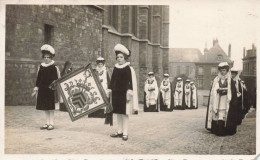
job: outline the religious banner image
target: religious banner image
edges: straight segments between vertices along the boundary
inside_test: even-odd
[[[99,109],[107,105],[108,105],[108,103],[104,89],[103,89],[90,64],[85,67],[80,68],[60,79],[56,82],[58,86],[59,91],[61,94],[66,107],[69,113],[71,120],[74,121],[79,119],[84,116],[94,112]]]

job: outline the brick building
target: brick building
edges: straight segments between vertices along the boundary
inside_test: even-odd
[[[184,75],[190,79],[192,80],[196,80],[195,77],[195,62],[198,62],[199,59],[202,55],[201,51],[199,49],[195,48],[170,48],[169,55],[169,73],[172,79],[173,79],[180,75]]]
[[[139,99],[142,100],[143,85],[147,72],[153,70],[156,74],[156,78],[160,81],[164,71],[168,72],[168,59],[169,19],[169,6],[96,6],[78,5],[74,6],[58,5],[6,5],[6,43],[5,60],[6,64],[5,91],[5,101],[6,105],[32,105],[34,102],[30,95],[35,84],[37,68],[41,61],[41,56],[40,47],[45,43],[53,45],[57,54],[54,59],[61,70],[63,69],[63,65],[66,60],[71,60],[76,68],[90,62],[95,62],[97,56],[101,55],[105,57],[107,62],[107,66],[112,69],[115,62],[115,58],[113,48],[116,43],[121,43],[125,45],[133,52],[130,61],[136,71],[139,88]]]
[[[230,66],[230,68],[232,68],[234,61],[233,61],[230,59],[231,55],[231,45],[229,45],[228,51],[228,55],[226,54],[219,44],[217,39],[213,40],[213,46],[209,49],[205,48],[204,53],[204,55],[200,57],[199,61],[195,63],[196,68],[195,71],[196,80],[198,89],[207,90],[209,90],[211,86],[211,84],[214,78],[217,76],[218,72],[218,65],[219,63],[225,61],[226,63],[227,61]]]
[[[252,45],[252,49],[246,50],[244,47],[243,55],[243,59],[242,57],[243,63],[243,69],[241,77],[244,80],[248,90],[251,94],[252,95],[257,96],[255,95],[256,89],[256,84],[257,86],[256,79],[256,56],[257,50],[253,43]],[[254,97],[255,99],[257,98],[255,97]]]

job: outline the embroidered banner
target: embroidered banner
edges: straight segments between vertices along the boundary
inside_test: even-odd
[[[92,68],[90,64],[89,64],[85,67],[80,68],[65,76],[56,81],[57,86],[61,94],[68,112],[72,121],[78,120],[79,119],[84,116],[96,111],[97,110],[108,105],[109,103],[106,97],[106,96],[105,92]]]

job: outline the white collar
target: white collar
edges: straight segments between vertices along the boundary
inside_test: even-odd
[[[125,67],[130,65],[130,62],[127,62],[125,63],[121,65],[120,66],[117,62],[115,65],[116,68],[120,69],[125,68]]]
[[[51,62],[47,64],[46,63],[42,63],[40,64],[44,67],[48,67],[54,64],[55,61],[53,59]]]

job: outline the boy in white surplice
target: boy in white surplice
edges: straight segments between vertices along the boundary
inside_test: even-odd
[[[171,84],[169,80],[169,74],[164,74],[164,78],[162,82],[161,81],[160,90],[160,110],[163,111],[172,111],[172,98],[171,94],[172,96],[171,89]]]
[[[144,93],[144,112],[157,112],[158,110],[157,100],[158,98],[158,87],[157,82],[154,76],[154,74],[153,72],[149,72],[148,75],[149,76],[145,82]]]
[[[187,109],[191,109],[191,94],[190,81],[191,80],[187,79],[184,87],[185,97],[185,108]]]
[[[184,99],[183,94],[184,96],[183,82],[182,78],[178,77],[177,80],[177,81],[174,92],[174,109],[185,109],[183,102],[183,97]]]

